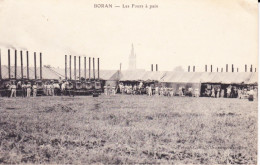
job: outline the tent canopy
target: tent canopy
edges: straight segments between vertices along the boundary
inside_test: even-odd
[[[99,77],[101,80],[112,81],[156,81],[168,83],[210,83],[233,84],[258,84],[258,74],[255,72],[185,72],[157,71],[151,72],[153,71],[137,70],[129,71],[107,70],[100,70]],[[65,79],[65,69],[49,67],[44,66],[42,69],[42,79],[58,79],[60,78]],[[2,79],[8,79],[8,68],[5,64],[1,66],[2,72]],[[29,79],[35,79],[34,67],[29,67]],[[17,65],[17,78],[20,79],[21,77],[21,67]],[[23,66],[23,77],[27,79],[27,68]],[[11,78],[14,78],[15,73],[14,66],[11,66]],[[40,69],[38,66],[36,70],[37,72],[37,78],[40,79]],[[85,77],[85,73],[84,68],[81,72],[81,77]],[[74,79],[74,68],[71,71],[71,78]],[[89,79],[89,71],[87,68],[86,73],[86,78]],[[93,70],[90,70],[91,79],[94,78],[93,74]],[[99,73],[95,69],[95,78],[97,78]],[[76,70],[77,80],[79,77],[79,70]],[[67,70],[67,76],[69,79],[70,75],[69,70]]]

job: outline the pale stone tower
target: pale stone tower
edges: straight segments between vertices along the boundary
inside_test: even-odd
[[[131,55],[130,53],[129,58],[129,63],[128,70],[135,70],[136,68],[136,55],[134,51],[134,47],[132,43]]]

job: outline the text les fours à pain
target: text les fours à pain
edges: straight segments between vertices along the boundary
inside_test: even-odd
[[[158,5],[152,5],[144,4],[146,5],[136,4],[123,4],[120,6],[121,5],[106,4],[94,4],[94,8],[110,8],[117,7],[115,8],[121,7],[126,9],[130,8],[134,8],[139,9],[137,8],[142,9],[149,9],[158,8]]]

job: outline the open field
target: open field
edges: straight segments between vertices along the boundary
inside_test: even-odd
[[[110,97],[103,95],[97,98],[86,96],[72,98],[68,97],[57,97],[19,98],[15,99],[7,98],[0,98],[0,163],[82,163],[87,164],[100,162],[113,164],[124,163],[172,163],[181,164],[185,163],[214,164],[225,164],[230,163],[245,164],[256,164],[257,154],[257,101],[251,102],[247,100],[215,98],[164,97],[132,96],[115,95]]]

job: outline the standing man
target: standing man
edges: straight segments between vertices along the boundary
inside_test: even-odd
[[[25,97],[26,97],[26,87],[27,89],[25,82],[23,80],[22,85],[22,96]]]
[[[50,82],[47,82],[46,89],[47,96],[49,96],[51,94],[50,87]]]
[[[151,96],[152,96],[152,89],[151,85],[149,86],[148,87],[148,95]]]
[[[26,87],[27,91],[27,97],[30,97],[31,95],[31,84],[32,83],[28,82]]]
[[[35,82],[32,88],[33,90],[33,97],[36,97],[37,93],[37,87],[36,82]]]
[[[11,87],[11,96],[9,97],[16,97],[16,87],[15,82],[12,82]]]
[[[54,90],[54,82],[52,81],[50,85],[51,95],[54,96],[55,95]]]
[[[231,87],[228,87],[227,90],[227,98],[230,98],[231,91]]]

